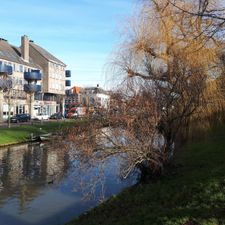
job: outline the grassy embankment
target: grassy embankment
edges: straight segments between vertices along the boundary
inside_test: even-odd
[[[191,141],[184,146],[176,156],[173,163],[167,174],[159,179],[148,184],[137,185],[124,191],[117,196],[110,199],[85,215],[79,217],[68,225],[98,225],[102,224],[107,225],[148,225],[195,225],[199,224],[204,225],[225,225],[225,125],[211,130],[204,139],[196,141]]]
[[[31,133],[35,136],[37,136],[41,134],[45,134],[51,132],[58,132],[70,127],[71,126],[75,124],[78,124],[83,121],[77,120],[68,120],[64,121],[55,121],[40,123],[42,122],[37,122],[32,125],[24,125],[14,126],[10,128],[2,127],[0,127],[0,146],[10,145],[13,144],[22,143],[28,141],[30,137]]]

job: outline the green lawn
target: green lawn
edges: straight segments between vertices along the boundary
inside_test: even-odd
[[[204,140],[196,141],[187,144],[179,151],[174,160],[173,165],[164,176],[159,179],[148,184],[137,185],[124,191],[116,197],[110,199],[85,215],[79,217],[68,225],[98,225],[102,224],[107,225],[148,225],[195,225],[199,224],[206,225],[225,225],[225,126],[213,129]]]
[[[35,135],[46,134],[44,133],[55,132],[60,131],[80,122],[81,121],[75,120],[68,120],[64,121],[58,121],[44,122],[42,125],[41,122],[37,122],[32,125],[24,125],[14,126],[10,128],[2,127],[0,127],[0,146],[8,145],[13,144],[24,142],[28,140],[31,134]]]

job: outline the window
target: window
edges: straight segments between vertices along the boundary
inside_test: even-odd
[[[0,56],[4,56],[4,54],[1,50],[0,52]]]
[[[23,105],[19,105],[19,114],[23,113]]]
[[[19,72],[23,72],[23,65],[20,65],[19,68]]]
[[[15,71],[18,72],[19,72],[19,65],[17,63],[15,66]]]

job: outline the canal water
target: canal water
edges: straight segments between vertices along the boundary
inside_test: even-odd
[[[111,157],[101,163],[93,163],[87,158],[81,160],[78,156],[74,149],[58,147],[49,143],[45,144],[35,143],[37,144],[27,144],[12,146],[5,148],[0,148],[0,225],[62,225],[79,215],[89,210],[111,196],[116,195],[125,188],[135,184],[139,175],[135,173],[125,180],[121,179],[119,175],[119,169],[122,162],[118,157]]]

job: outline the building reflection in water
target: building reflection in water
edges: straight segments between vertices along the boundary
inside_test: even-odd
[[[70,220],[95,206],[100,202],[118,193],[125,188],[135,184],[139,177],[137,172],[125,180],[120,179],[119,174],[120,168],[123,164],[119,156],[106,157],[103,161],[100,153],[96,151],[89,156],[84,155],[71,143],[61,141],[59,142],[55,141],[44,144],[25,144],[4,148],[0,148],[0,224],[9,225],[15,224],[18,225],[47,225],[64,224]]]
[[[54,148],[49,148],[48,146],[36,144],[21,144],[23,145],[9,146],[11,147],[0,148],[0,207],[2,207],[7,200],[11,197],[18,199],[21,213],[26,207],[28,202],[32,200],[38,195],[40,194],[43,188],[50,184],[57,183],[64,177],[68,169],[69,163],[69,157],[66,151],[58,151]]]

